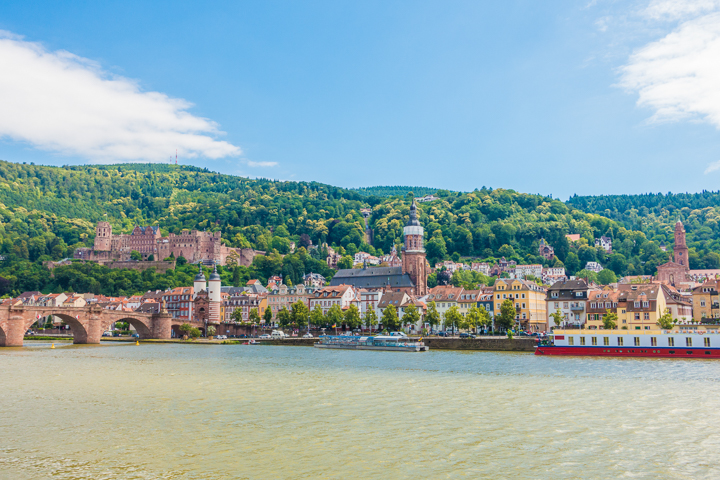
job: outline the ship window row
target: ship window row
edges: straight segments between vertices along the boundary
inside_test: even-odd
[[[667,337],[667,347],[675,347],[675,342],[673,337]],[[705,337],[703,340],[703,347],[711,347],[711,342],[709,337]],[[586,346],[586,336],[579,336],[579,346]],[[685,340],[686,347],[693,347],[692,337],[686,337]],[[650,337],[650,345],[654,347],[658,346],[657,337]],[[640,337],[636,336],[633,339],[633,346],[641,346]],[[573,336],[568,336],[568,346],[575,346],[575,340]],[[603,337],[602,341],[604,346],[610,346],[610,337]],[[590,337],[590,345],[594,346],[598,345],[597,337]],[[624,346],[624,337],[617,337],[617,346]]]

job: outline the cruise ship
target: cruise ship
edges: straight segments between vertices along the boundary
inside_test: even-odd
[[[428,351],[429,347],[425,346],[421,339],[418,341],[402,336],[387,336],[380,335],[376,336],[321,336],[318,343],[313,346],[319,348],[342,349],[365,350],[378,350],[404,352],[413,352]]]
[[[557,330],[546,339],[539,341],[535,353],[537,355],[640,357],[687,358],[700,358],[711,359],[720,358],[720,334],[715,330],[704,330],[693,328],[676,330],[650,330],[638,331],[616,330]]]

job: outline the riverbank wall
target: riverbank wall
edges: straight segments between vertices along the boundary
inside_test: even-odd
[[[433,337],[424,337],[423,341],[430,349],[445,350],[501,351],[522,352],[534,352],[536,341],[530,338],[517,338],[513,339],[503,338],[488,338],[468,339]],[[302,346],[311,347],[319,340],[315,338],[289,338],[287,339],[255,339],[255,342],[261,345],[284,346]],[[221,345],[246,343],[248,339],[211,340],[203,339],[189,340],[173,339],[165,340],[140,340],[141,343],[156,343],[209,344]],[[107,337],[102,341],[133,341],[137,340],[125,337],[117,338]]]

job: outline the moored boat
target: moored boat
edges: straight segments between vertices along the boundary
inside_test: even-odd
[[[428,351],[429,347],[425,346],[422,341],[413,340],[407,337],[391,336],[320,336],[317,343],[313,345],[318,348],[342,349],[365,350],[373,350],[396,351],[411,352]]]
[[[715,330],[686,329],[677,331],[665,330],[625,331],[621,330],[574,330],[556,331],[545,340],[539,341],[535,353],[537,355],[611,356],[628,357],[698,358],[715,359],[720,358],[720,334]]]

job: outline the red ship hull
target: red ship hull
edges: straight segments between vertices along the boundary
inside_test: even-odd
[[[686,358],[709,359],[720,359],[720,349],[698,348],[678,348],[638,347],[599,347],[577,346],[538,346],[534,355],[582,356],[634,357]]]

